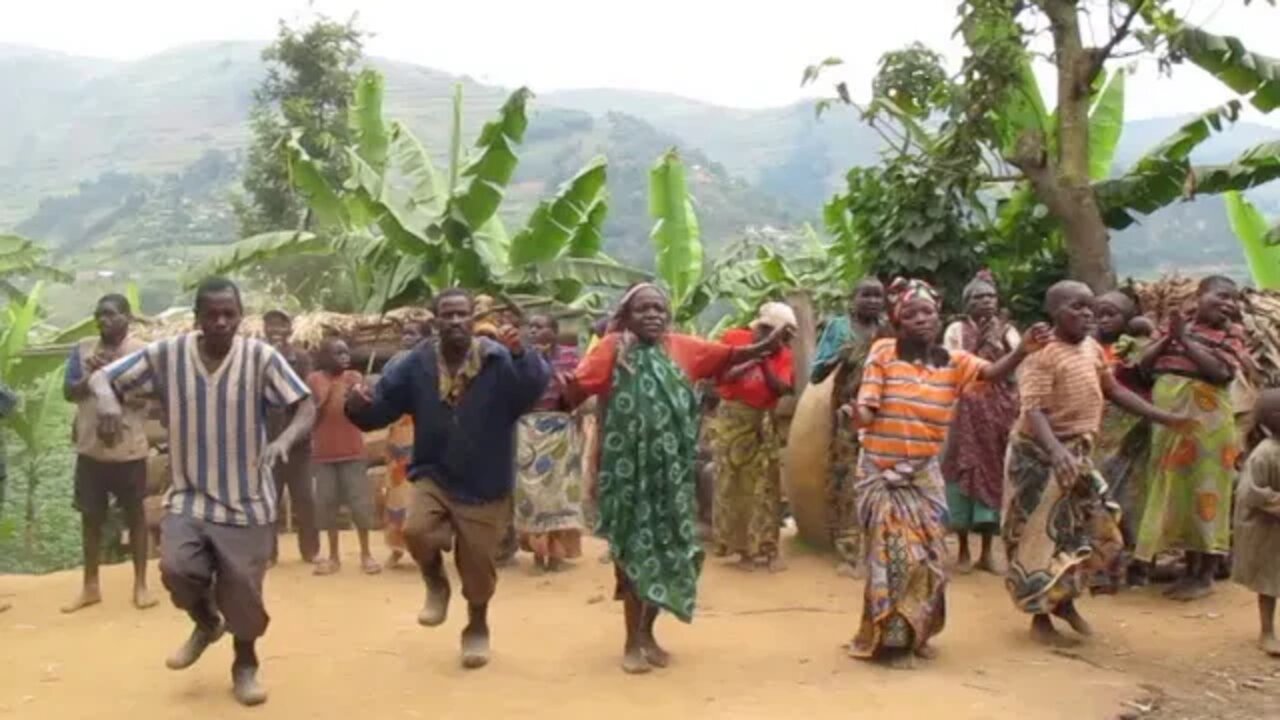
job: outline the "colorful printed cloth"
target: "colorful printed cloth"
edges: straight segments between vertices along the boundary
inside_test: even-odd
[[[861,526],[858,518],[856,488],[856,465],[860,450],[857,432],[849,421],[839,415],[840,406],[856,400],[862,377],[864,363],[876,336],[874,333],[851,333],[849,329],[845,317],[847,340],[832,357],[838,364],[832,390],[833,435],[829,447],[829,462],[826,482],[827,524],[833,547],[841,561],[855,567],[864,563]]]
[[[1005,511],[1002,535],[1009,561],[1006,586],[1016,606],[1029,614],[1046,614],[1080,595],[1096,572],[1107,572],[1119,553],[1118,508],[1106,505],[1107,484],[1089,462],[1092,444],[1088,436],[1062,440],[1067,450],[1081,460],[1083,470],[1079,477],[1063,483],[1055,474],[1048,456],[1033,439],[1016,433],[1010,443],[1006,471],[1009,496]]]
[[[581,478],[583,445],[577,421],[571,414],[563,412],[539,411],[523,415],[517,425],[516,475],[515,494],[515,527],[521,538],[521,542],[541,557],[575,557],[581,552],[577,538],[583,525],[582,490]]]
[[[722,401],[709,427],[711,444],[714,450],[716,474],[713,514],[714,541],[719,555],[739,554],[752,559],[772,559],[778,555],[781,515],[781,499],[779,462],[780,442],[771,411],[758,409],[736,401]]]
[[[1018,416],[1019,408],[1016,388],[1011,382],[974,383],[959,399],[943,455],[942,471],[945,478],[950,528],[959,531],[997,529],[999,522],[999,510],[1002,505],[1005,455],[1009,434]],[[964,350],[990,362],[998,359],[1014,349],[1020,341],[1018,333],[1009,325],[996,320],[982,329],[968,318],[949,327],[943,345],[949,350]]]
[[[450,373],[442,353],[436,352],[438,360],[437,364],[439,396],[443,402],[451,407],[456,407],[460,401],[467,388],[480,372],[483,364],[483,356],[480,340],[473,338],[470,346],[456,373]]]
[[[882,649],[919,649],[944,628],[946,576],[943,565],[946,554],[944,518],[946,513],[942,476],[936,458],[884,468],[864,457],[859,460],[858,500],[860,517],[867,547],[867,577],[860,628],[850,648],[851,655],[870,658]]]
[[[1174,374],[1158,376],[1153,393],[1155,405],[1163,410],[1189,415],[1198,421],[1200,427],[1194,434],[1182,435],[1162,426],[1153,428],[1150,458],[1147,471],[1147,498],[1137,538],[1136,557],[1146,561],[1167,550],[1226,554],[1230,548],[1230,517],[1239,446],[1229,388]]]
[[[411,488],[408,475],[409,468],[413,453],[414,437],[414,423],[411,415],[405,415],[388,427],[385,453],[387,473],[387,481],[384,505],[385,509],[384,530],[385,542],[389,548],[402,551],[406,549],[403,532],[405,520],[411,497]]]
[[[599,480],[600,516],[597,534],[608,539],[612,556],[638,598],[668,611],[684,622],[691,622],[696,602],[696,588],[704,554],[697,537],[694,465],[698,428],[697,405],[689,378],[660,345],[633,344],[623,362],[614,362],[604,426]]]

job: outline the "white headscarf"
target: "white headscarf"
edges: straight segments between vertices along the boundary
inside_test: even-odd
[[[751,324],[752,329],[762,325],[777,329],[787,327],[795,329],[798,324],[796,316],[792,308],[782,302],[767,302],[760,307],[757,317]]]

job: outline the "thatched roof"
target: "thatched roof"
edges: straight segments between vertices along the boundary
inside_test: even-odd
[[[384,315],[345,314],[321,311],[304,313],[293,316],[293,342],[301,347],[314,349],[324,338],[333,336],[342,337],[354,346],[398,346],[401,330],[406,321],[429,321],[433,316],[427,309],[416,307],[406,307],[390,311]],[[194,316],[190,310],[168,312],[154,318],[136,320],[131,329],[131,334],[142,340],[151,341],[174,336],[191,330],[194,326]],[[239,332],[245,336],[259,338],[263,336],[262,315],[250,315],[243,319]]]

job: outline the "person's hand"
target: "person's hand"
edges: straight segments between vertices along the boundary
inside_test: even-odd
[[[354,412],[361,412],[373,404],[373,392],[366,382],[360,382],[350,387],[345,398],[345,403],[347,407]]]
[[[99,351],[87,358],[84,363],[87,374],[91,374],[111,363],[115,358]]]
[[[1060,443],[1049,453],[1055,477],[1063,487],[1068,487],[1077,481],[1080,471],[1079,461]]]
[[[113,447],[119,440],[122,430],[122,412],[120,406],[109,407],[104,403],[98,403],[97,428],[98,436],[107,447]]]
[[[1173,309],[1169,315],[1169,338],[1176,341],[1180,341],[1185,337],[1186,321],[1186,316],[1178,309]]]
[[[518,356],[524,353],[524,345],[519,328],[513,325],[505,325],[498,330],[498,339],[510,352],[514,356]]]
[[[266,469],[274,467],[278,464],[288,463],[289,448],[286,438],[282,437],[270,442],[264,449],[259,458],[259,464],[261,468]]]
[[[1174,415],[1163,424],[1178,435],[1189,435],[1194,433],[1200,429],[1200,421],[1192,416],[1186,415]]]
[[[838,408],[837,415],[840,421],[844,423],[852,423],[856,416],[855,409],[852,403],[845,403]]]
[[[1022,341],[1021,348],[1026,354],[1034,353],[1048,345],[1053,340],[1053,332],[1051,327],[1047,323],[1041,322],[1033,325],[1029,328]]]

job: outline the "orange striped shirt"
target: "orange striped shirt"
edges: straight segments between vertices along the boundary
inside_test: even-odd
[[[1028,410],[1039,410],[1045,415],[1054,434],[1060,438],[1099,432],[1106,403],[1100,377],[1108,371],[1103,347],[1094,338],[1087,338],[1073,345],[1056,339],[1029,357],[1022,365],[1019,376],[1019,391],[1021,407],[1018,429],[1025,436],[1034,437],[1027,415]]]
[[[895,339],[885,339],[874,344],[865,363],[857,404],[876,410],[875,419],[863,432],[861,447],[866,456],[879,467],[890,467],[902,461],[917,461],[938,455],[945,439],[957,399],[964,388],[978,379],[980,371],[989,364],[973,354],[958,350],[949,351],[950,361],[946,366],[936,367],[904,361],[898,358]]]

